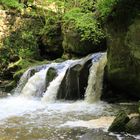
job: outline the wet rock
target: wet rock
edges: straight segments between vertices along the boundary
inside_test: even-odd
[[[126,127],[126,132],[133,134],[140,134],[140,116],[134,116],[136,117],[132,117],[128,123],[127,123],[125,127]]]
[[[129,121],[129,117],[127,115],[124,111],[120,111],[122,112],[119,112],[115,119],[109,128],[108,131],[115,132],[124,132],[125,130],[125,126],[128,122]]]
[[[48,87],[50,82],[57,76],[57,70],[55,68],[51,67],[50,67],[47,72],[46,77],[46,89]]]
[[[118,139],[114,136],[111,136],[107,133],[106,133],[101,130],[93,130],[87,133],[78,140],[116,140]]]
[[[18,55],[12,55],[14,56],[10,56],[10,60],[8,61],[12,62],[15,62],[19,60],[20,59]]]
[[[2,93],[9,92],[13,89],[15,88],[16,84],[16,82],[12,80],[7,80],[9,81],[2,81],[0,85],[0,89],[4,92]]]
[[[73,65],[67,70],[65,75],[61,83],[57,96],[58,99],[75,100],[79,99],[83,99],[84,97],[85,90],[87,86],[88,79],[89,73],[89,68],[90,68],[92,64],[91,59],[86,60],[83,64],[77,64]]]

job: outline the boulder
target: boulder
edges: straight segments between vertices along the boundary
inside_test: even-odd
[[[92,64],[91,59],[86,60],[84,63],[75,64],[68,68],[68,70],[67,70],[65,75],[61,83],[60,87],[58,91],[57,98],[60,99],[72,100],[83,99],[84,97],[84,95],[87,85],[89,73],[89,68],[90,68]]]
[[[21,58],[17,55],[12,55],[12,57],[11,55],[9,59],[11,59],[8,61],[12,62],[15,62],[19,60]]]
[[[127,115],[124,111],[122,111],[118,113],[115,119],[109,128],[108,131],[115,132],[124,132],[125,130],[125,126],[128,122],[129,121],[129,117]]]
[[[126,127],[126,132],[133,134],[140,134],[140,116],[134,116],[134,118],[133,116],[127,124],[126,123],[125,129]]]
[[[82,136],[79,140],[117,140],[117,137],[109,135],[108,133],[101,130],[92,130],[88,132]]]
[[[51,67],[50,67],[47,72],[46,77],[46,90],[52,80],[54,80],[54,79],[57,75],[57,70],[55,68]]]

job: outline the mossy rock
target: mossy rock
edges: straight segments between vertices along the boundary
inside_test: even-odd
[[[96,50],[97,48],[93,46],[93,44],[91,42],[87,41],[81,41],[80,35],[77,31],[77,30],[74,29],[70,30],[66,29],[68,30],[63,30],[64,37],[63,42],[63,46],[65,53],[75,54],[80,55],[86,55],[92,52],[96,52]]]
[[[112,16],[108,22],[107,26],[107,30],[109,34],[109,36],[107,40],[108,48],[108,58],[107,69],[108,81],[110,85],[110,90],[115,94],[119,94],[127,97],[131,99],[138,100],[140,99],[140,72],[139,74],[140,68],[140,42],[139,38],[140,34],[140,15],[139,17],[140,9],[140,2],[135,0],[135,2],[130,1],[122,0],[122,3],[126,3],[125,7],[125,11],[124,9],[121,10],[122,14],[119,12],[115,14],[117,15]],[[124,7],[120,3],[116,8],[116,12],[119,11],[120,6]],[[128,11],[127,16],[125,13]],[[123,18],[123,16],[125,20],[126,19],[124,22]]]
[[[21,59],[20,58],[18,55],[12,55],[11,57],[10,55],[10,60],[8,61],[12,62],[16,62]]]
[[[13,75],[13,79],[17,82],[18,82],[20,78],[26,70],[24,69],[22,69],[18,71]]]
[[[126,127],[126,132],[133,134],[140,134],[140,116],[134,116],[136,117],[132,117],[128,123],[126,124],[125,129]]]
[[[67,12],[66,12],[63,18],[64,21],[62,26],[63,38],[63,45],[64,53],[68,53],[77,55],[82,56],[95,52],[105,50],[106,48],[106,44],[102,42],[104,42],[104,35],[103,31],[100,26],[99,23],[94,16],[94,14],[92,13],[85,13],[79,8],[74,8]]]
[[[108,131],[115,132],[124,132],[125,130],[125,126],[128,122],[129,121],[129,117],[127,115],[124,111],[120,111],[122,112],[119,112],[115,119],[109,128]]]
[[[63,52],[62,41],[63,40],[62,35],[61,26],[60,15],[57,14],[53,12],[50,12],[45,14],[48,14],[45,16],[47,16],[44,27],[42,28],[40,32],[40,36],[38,40],[38,44],[40,52],[40,55],[44,58],[46,58],[52,60],[56,59],[62,56]]]
[[[16,82],[14,81],[12,81],[10,82],[4,86],[4,90],[5,92],[9,92],[16,87]]]
[[[46,77],[46,90],[52,80],[57,76],[57,70],[55,68],[51,67],[50,67],[47,72]]]

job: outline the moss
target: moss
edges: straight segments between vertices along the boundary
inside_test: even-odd
[[[46,58],[55,59],[61,57],[63,52],[62,44],[62,40],[61,23],[61,15],[57,14],[53,12],[48,12],[46,15],[47,18],[46,18],[44,27],[41,29],[40,34],[40,39],[38,40],[39,42],[39,48],[41,52],[41,55]]]
[[[15,82],[18,82],[20,78],[26,70],[27,69],[22,69],[18,71],[13,75],[13,78]]]
[[[46,89],[50,83],[57,75],[57,70],[55,68],[51,67],[50,67],[47,72],[46,77]]]
[[[4,90],[7,92],[9,92],[16,87],[16,82],[15,81],[11,81],[11,82],[7,84],[4,86]]]
[[[107,31],[109,35],[107,39],[108,49],[108,61],[107,66],[108,80],[110,85],[110,89],[114,94],[126,97],[126,98],[129,97],[129,99],[139,100],[140,98],[140,90],[139,86],[140,82],[140,76],[139,72],[140,68],[140,60],[139,47],[140,45],[139,40],[139,36],[140,26],[139,28],[140,18],[139,14],[140,12],[140,1],[136,1],[136,0],[132,1],[128,0],[118,0],[118,1],[112,12],[115,14],[108,16],[106,27],[107,27]]]
[[[95,2],[96,12],[99,14],[97,15],[99,19],[100,18],[102,21],[106,21],[109,16],[113,16],[112,10],[113,12],[114,8],[117,4],[118,0],[97,0],[96,4]]]
[[[65,28],[69,27],[71,29],[75,29],[79,33],[81,41],[87,40],[89,41],[93,41],[95,44],[101,41],[99,40],[102,39],[104,36],[102,29],[101,29],[99,24],[95,18],[93,13],[89,12],[91,13],[87,13],[81,12],[83,11],[79,8],[74,8],[76,9],[73,9],[65,13],[64,17],[64,21],[63,28]]]
[[[22,4],[18,3],[18,1],[16,0],[0,0],[0,4],[4,6],[2,7],[5,7],[7,9],[8,8],[17,9],[21,9],[25,6]]]
[[[116,27],[120,26],[126,28],[131,23],[133,18],[136,16],[139,11],[140,7],[140,1],[135,0],[131,1],[133,0],[97,0],[97,1],[95,5],[98,18],[100,18],[104,23],[112,21],[115,24],[114,27],[116,24]]]
[[[128,122],[129,121],[129,117],[127,115],[124,111],[120,111],[111,125],[108,130],[108,131],[115,132],[120,132],[125,131],[125,126]]]
[[[54,78],[55,76],[56,78],[57,73],[56,69],[52,68],[49,68],[48,72],[47,73],[47,77],[48,81],[52,81]]]
[[[102,29],[101,30],[101,26],[99,23],[95,18],[94,14],[91,12],[85,13],[79,8],[74,8],[67,12],[66,12],[63,18],[64,21],[62,31],[63,29],[63,38],[64,36],[63,43],[63,47],[65,52],[80,55],[85,55],[89,53],[94,52],[105,49],[106,48],[101,46],[101,42],[102,42],[104,37],[104,33]]]

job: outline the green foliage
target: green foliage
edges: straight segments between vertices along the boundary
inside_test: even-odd
[[[47,46],[48,47],[46,48],[51,47],[50,50],[53,50],[53,47],[55,51],[56,48],[55,47],[59,48],[60,47],[61,49],[62,43],[61,27],[61,15],[59,14],[57,14],[53,12],[49,12],[46,17],[47,17],[45,23],[44,27],[42,28],[40,32],[40,37],[41,35],[43,45]]]
[[[97,0],[96,4],[95,5],[97,12],[99,12],[99,15],[98,16],[103,20],[105,20],[111,13],[112,15],[112,10],[113,10],[118,1],[119,0]]]
[[[4,7],[8,8],[9,7],[10,8],[19,9],[23,8],[23,4],[19,4],[18,1],[19,0],[0,0],[0,5],[1,3]]]
[[[80,4],[80,8],[81,8],[83,12],[87,13],[88,12],[94,12],[95,10],[95,5],[94,7],[95,1],[93,0],[81,0]]]
[[[118,21],[121,25],[121,22],[127,23],[132,17],[135,17],[136,13],[139,13],[140,5],[140,1],[136,0],[108,0],[97,0],[96,5],[95,3],[96,10],[98,14],[99,18],[103,19],[101,20],[103,21],[107,21],[105,20],[109,17],[115,17],[113,18],[117,20],[115,21]]]
[[[44,28],[41,29],[41,34],[47,35],[49,37],[54,38],[52,37],[57,37],[58,35],[59,33],[60,35],[61,30],[59,30],[61,27],[60,28],[61,24],[60,26],[61,22],[61,19],[60,21],[61,17],[61,16],[52,12],[49,12],[46,17],[48,17],[46,19]]]
[[[64,1],[64,5],[65,11],[66,11],[70,10],[74,8],[81,8],[83,12],[95,11],[94,10],[94,6],[95,0],[66,0]]]
[[[22,23],[23,22],[21,26],[14,31],[11,31],[11,33],[8,37],[3,40],[4,46],[8,51],[9,49],[10,55],[15,54],[16,54],[23,58],[32,58],[36,59],[38,56],[38,50],[37,41],[40,29],[43,27],[39,19],[33,19],[27,20],[26,18],[25,22],[23,19]]]
[[[104,36],[104,34],[101,28],[99,23],[98,22],[95,18],[93,13],[89,12],[90,13],[85,13],[79,8],[75,8],[69,11],[65,14],[63,20],[64,18],[64,27],[66,28],[68,27],[72,29],[76,29],[80,35],[81,37],[81,41],[82,41],[86,40],[91,41],[95,44],[99,43],[100,41]]]

